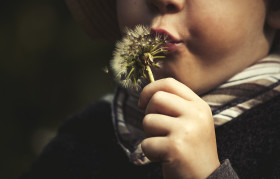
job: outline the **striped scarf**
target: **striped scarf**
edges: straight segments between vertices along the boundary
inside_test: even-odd
[[[208,103],[212,110],[214,121],[216,127],[224,124],[243,114],[246,111],[258,105],[267,101],[280,94],[280,55],[270,55],[237,74],[217,88],[200,97]],[[116,135],[119,143],[127,155],[130,161],[136,165],[142,165],[150,162],[143,153],[140,145],[145,136],[142,126],[142,120],[144,116],[144,111],[140,110],[137,105],[138,101],[138,96],[135,94],[128,94],[123,88],[118,88],[115,95],[112,105],[113,123]]]

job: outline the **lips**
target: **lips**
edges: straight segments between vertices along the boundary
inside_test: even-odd
[[[152,27],[152,32],[158,34],[163,35],[167,37],[167,41],[168,41],[165,45],[168,49],[168,50],[167,54],[177,51],[179,47],[183,42],[183,41],[177,38],[176,38],[171,34],[165,30],[163,29],[153,29]]]

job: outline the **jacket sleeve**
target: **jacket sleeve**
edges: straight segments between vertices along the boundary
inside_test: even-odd
[[[42,179],[49,178],[66,178],[70,179],[75,178],[106,178],[106,173],[103,169],[111,165],[103,161],[113,158],[111,150],[117,150],[113,136],[113,131],[111,125],[111,112],[109,103],[103,101],[91,105],[84,111],[68,119],[60,128],[56,137],[45,147],[43,151],[27,173],[25,173],[20,179],[29,179],[38,178]]]
[[[239,179],[238,175],[236,173],[232,167],[229,160],[227,158],[210,176],[209,175],[207,179],[226,179],[224,178],[229,179]]]

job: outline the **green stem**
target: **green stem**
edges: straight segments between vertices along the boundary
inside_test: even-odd
[[[150,66],[147,65],[146,67],[146,71],[147,70],[150,82],[154,82],[155,81],[154,78],[152,71],[150,67]]]
[[[158,48],[158,47],[164,43],[164,41],[160,42],[154,46],[151,50],[152,51],[153,51]]]
[[[159,59],[160,58],[161,59],[166,57],[164,56],[153,56],[153,59]]]
[[[151,53],[151,55],[154,55],[152,56],[159,54],[160,53],[167,52],[169,50],[165,50],[159,49],[161,50],[157,50]]]
[[[131,74],[135,69],[134,67],[133,67],[126,78],[127,80],[129,78]]]

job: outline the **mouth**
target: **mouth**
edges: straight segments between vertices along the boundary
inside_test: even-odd
[[[166,46],[168,50],[169,51],[165,53],[169,54],[172,53],[178,50],[179,46],[183,44],[183,41],[177,38],[176,38],[171,34],[165,30],[163,29],[156,29],[152,28],[152,33],[159,34],[165,36],[167,39],[167,43],[163,46]]]

